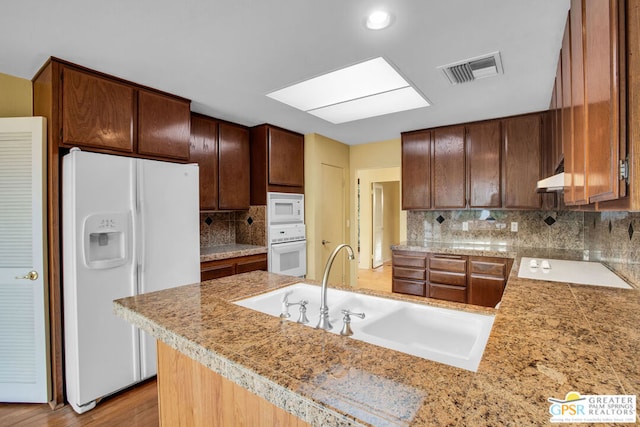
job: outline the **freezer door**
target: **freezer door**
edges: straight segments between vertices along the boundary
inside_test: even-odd
[[[187,165],[148,160],[138,160],[138,194],[139,216],[138,220],[141,244],[139,248],[138,285],[138,293],[144,293],[200,282],[199,182],[198,166],[194,164]],[[146,378],[156,374],[156,358],[155,339],[141,331],[141,365],[142,377]]]
[[[138,333],[136,328],[112,313],[112,300],[135,295],[133,224],[135,162],[129,158],[73,150],[63,158],[62,218],[63,222],[63,285],[66,385],[68,401],[77,412],[84,412],[94,406],[93,401],[139,381]]]

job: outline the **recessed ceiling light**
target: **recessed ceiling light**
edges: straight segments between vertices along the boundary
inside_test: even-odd
[[[331,72],[267,94],[267,96],[336,124],[402,111],[429,106],[429,102],[417,91],[382,57],[379,57]]]
[[[370,14],[367,18],[366,23],[366,27],[373,30],[378,30],[383,29],[389,26],[391,22],[391,14],[385,11],[381,10],[376,10]]]

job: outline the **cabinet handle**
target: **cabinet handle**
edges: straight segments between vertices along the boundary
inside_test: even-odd
[[[439,254],[435,254],[437,255],[432,255],[433,258],[437,258],[452,259],[463,259],[462,256],[458,255],[451,255]]]

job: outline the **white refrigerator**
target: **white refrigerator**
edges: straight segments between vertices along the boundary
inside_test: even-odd
[[[113,314],[112,300],[200,281],[199,244],[199,172],[196,164],[179,164],[86,152],[75,148],[63,158],[62,219],[64,332],[67,399],[76,412],[82,413],[94,408],[96,400],[156,374],[156,351],[154,339]]]

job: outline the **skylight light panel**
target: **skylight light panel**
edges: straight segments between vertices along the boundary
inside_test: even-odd
[[[429,102],[422,97],[416,90],[409,86],[399,89],[324,107],[308,111],[311,114],[335,124],[337,124],[403,111],[430,106]]]
[[[336,124],[381,115],[428,106],[429,102],[419,93],[382,57],[379,57],[319,76],[267,94],[271,98]]]

